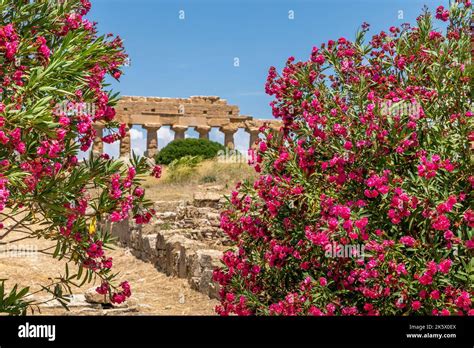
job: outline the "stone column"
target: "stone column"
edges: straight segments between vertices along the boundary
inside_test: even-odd
[[[250,135],[249,145],[249,149],[255,148],[256,146],[256,141],[258,140],[259,136],[260,133],[259,128],[255,128],[251,127],[253,128],[247,128],[247,131]]]
[[[147,132],[147,148],[145,152],[145,156],[149,158],[153,158],[158,152],[158,138],[157,133],[158,131],[161,127],[161,125],[157,125],[153,124],[149,125],[147,124],[142,127],[145,128]]]
[[[130,128],[133,126],[130,124],[126,124],[126,129],[125,127],[126,135],[126,136],[120,140],[120,157],[123,157],[130,158],[131,143],[130,134]]]
[[[202,139],[209,139],[209,133],[211,129],[211,127],[209,126],[196,126],[195,129],[199,134],[199,138]]]
[[[101,154],[103,153],[103,149],[104,147],[102,139],[103,135],[103,125],[96,125],[98,124],[94,125],[94,128],[96,132],[96,135],[93,142],[93,147],[92,149],[93,153]]]
[[[230,126],[225,126],[220,128],[220,129],[224,134],[224,146],[232,150],[235,148],[234,141],[234,135],[238,129],[234,127]]]
[[[187,126],[178,125],[174,125],[170,128],[175,132],[174,139],[175,140],[180,139],[184,139],[185,137],[185,132],[186,132],[188,128]]]

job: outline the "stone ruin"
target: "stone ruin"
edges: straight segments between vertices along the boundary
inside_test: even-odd
[[[186,98],[143,97],[133,96],[123,96],[116,106],[116,120],[126,125],[127,134],[120,142],[120,157],[129,157],[131,148],[130,129],[133,125],[140,125],[147,131],[147,148],[144,156],[152,158],[158,151],[158,139],[157,132],[163,126],[169,126],[174,132],[174,139],[183,139],[188,128],[194,128],[199,134],[199,138],[208,139],[210,130],[215,127],[224,133],[224,145],[230,149],[234,149],[234,135],[239,129],[243,129],[250,134],[249,149],[253,146],[259,135],[259,128],[266,123],[273,129],[278,129],[281,122],[274,120],[263,120],[255,119],[251,116],[241,115],[238,107],[234,105],[228,105],[226,100],[216,96],[193,96]],[[97,134],[94,141],[93,152],[103,153],[103,144],[101,139],[103,135],[103,126],[95,125]]]

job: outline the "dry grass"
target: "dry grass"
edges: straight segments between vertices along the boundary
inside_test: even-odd
[[[212,186],[217,193],[228,194],[235,187],[236,183],[243,180],[256,178],[256,174],[253,168],[244,163],[220,163],[215,160],[207,160],[202,162],[188,174],[180,176],[178,175],[171,176],[167,167],[163,167],[163,176],[158,180],[152,177],[146,177],[143,185],[147,190],[147,198],[153,201],[181,200],[192,199],[193,193],[201,190],[207,186]]]

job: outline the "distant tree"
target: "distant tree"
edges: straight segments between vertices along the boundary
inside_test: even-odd
[[[205,159],[216,157],[219,151],[226,149],[222,144],[205,139],[188,138],[186,139],[180,139],[172,141],[166,146],[156,155],[155,159],[158,164],[163,164],[167,165],[177,159],[179,159],[185,156],[200,156]]]

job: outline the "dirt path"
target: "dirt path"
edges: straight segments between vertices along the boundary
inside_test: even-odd
[[[152,264],[139,260],[132,255],[129,250],[117,246],[114,250],[107,253],[114,258],[114,272],[121,272],[117,281],[128,280],[132,287],[132,298],[127,308],[112,310],[103,310],[101,306],[92,307],[81,300],[68,312],[60,306],[43,306],[39,314],[48,315],[143,315],[215,315],[214,308],[217,304],[217,300],[211,300],[206,296],[191,289],[186,280],[168,277],[164,274],[157,271]],[[22,286],[30,286],[30,292],[40,289],[40,285],[49,283],[48,277],[55,277],[64,272],[65,262],[54,260],[50,256],[38,253],[19,256],[14,256],[12,252],[6,252],[7,246],[0,244],[0,279],[10,279],[7,283],[8,289],[16,283]],[[32,247],[43,248],[49,245],[47,241],[39,240],[26,240],[8,246],[10,250],[14,248],[32,249]],[[83,300],[83,295],[86,290],[99,284],[86,284],[81,288],[73,288],[73,293]],[[82,307],[81,302],[87,305]],[[16,236],[8,236],[12,238]]]

